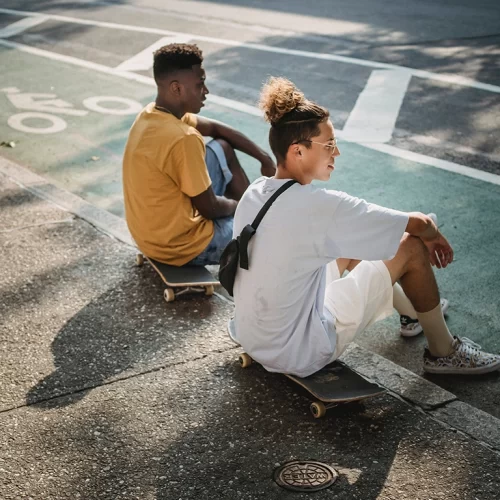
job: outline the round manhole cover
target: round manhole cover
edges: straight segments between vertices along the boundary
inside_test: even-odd
[[[316,491],[327,488],[333,484],[338,477],[338,473],[331,467],[322,463],[314,461],[293,461],[284,464],[276,469],[274,473],[274,480],[280,486],[286,489],[294,491]]]

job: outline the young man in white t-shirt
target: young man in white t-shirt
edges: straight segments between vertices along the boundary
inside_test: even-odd
[[[263,205],[278,188],[291,179],[298,181],[278,197],[263,219],[248,247],[249,270],[238,269],[234,286],[235,316],[231,330],[233,338],[258,362],[270,371],[291,373],[304,378],[339,357],[356,335],[373,323],[390,315],[393,307],[393,284],[399,282],[416,311],[428,343],[424,356],[424,370],[431,373],[476,374],[491,372],[500,368],[500,357],[480,351],[475,343],[451,335],[444,320],[438,289],[431,265],[442,269],[453,261],[453,250],[430,217],[418,212],[406,213],[372,204],[341,192],[323,189],[310,184],[314,180],[327,181],[334,169],[335,159],[340,155],[335,138],[335,132],[327,110],[310,101],[289,81],[281,78],[271,78],[262,91],[261,106],[271,126],[269,140],[278,165],[275,177],[257,179],[243,195],[235,214],[234,235],[238,236],[246,224],[251,224]],[[345,270],[349,275],[341,279]]]

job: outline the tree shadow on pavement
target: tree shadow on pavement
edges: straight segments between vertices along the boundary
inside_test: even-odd
[[[365,67],[360,64],[303,56],[293,53],[276,53],[235,46],[212,52],[205,62],[208,87],[212,78],[238,86],[259,89],[269,75],[284,76],[290,79],[312,99],[332,110],[332,119],[335,125],[343,127],[346,118],[352,110],[371,73],[377,67]],[[460,85],[446,84],[433,80],[414,76],[411,80],[396,125],[398,129],[471,147],[492,154],[499,149],[495,139],[493,117],[500,107],[495,93]],[[359,59],[403,66],[439,74],[462,75],[477,81],[496,84],[500,84],[499,50],[485,50],[494,47],[500,37],[491,41],[457,40],[458,49],[451,40],[438,44],[406,45],[388,50],[384,48],[368,48],[350,51],[344,55]],[[258,44],[325,54],[338,54],[334,41],[310,42],[305,34],[292,37],[280,36],[262,37]],[[255,104],[254,96],[241,91],[239,97],[249,104]],[[236,88],[230,92],[238,99],[238,92]]]
[[[168,400],[172,413],[181,416],[179,426],[186,430],[167,447],[159,462],[157,499],[166,500],[176,495],[183,498],[199,498],[212,497],[232,499],[251,494],[253,498],[279,499],[290,497],[291,493],[279,488],[271,478],[275,467],[291,460],[317,460],[333,466],[340,474],[337,483],[328,490],[316,494],[321,498],[341,498],[350,499],[403,498],[403,492],[409,498],[429,498],[438,491],[447,491],[448,497],[473,498],[467,494],[468,486],[462,475],[468,476],[467,466],[456,467],[454,453],[463,446],[464,439],[456,439],[454,433],[427,419],[389,395],[371,399],[357,405],[346,405],[328,411],[325,419],[315,420],[308,411],[308,399],[300,389],[280,375],[269,373],[257,366],[242,371],[235,361],[211,368],[209,375],[192,373],[193,380],[180,372],[172,376],[174,380],[179,376],[178,390],[169,391]],[[467,463],[481,462],[481,458],[469,456]],[[309,498],[309,494],[294,493],[294,498]],[[443,474],[443,462],[448,466],[447,474]]]
[[[303,31],[304,26],[317,30],[310,36],[330,37],[341,42],[348,41],[351,45],[356,44],[388,46],[399,43],[423,44],[429,41],[438,42],[444,39],[462,39],[481,38],[498,33],[497,27],[498,7],[493,0],[487,0],[480,2],[473,8],[453,2],[428,3],[424,6],[418,2],[402,2],[395,0],[390,0],[374,5],[370,2],[343,2],[324,0],[306,3],[301,0],[265,0],[199,0],[205,3],[214,5],[213,16],[219,16],[223,19],[237,20],[243,29],[246,24],[256,24],[279,30]],[[235,8],[249,9],[237,12]],[[225,15],[226,8],[230,15]],[[453,17],[454,23],[448,22]]]
[[[21,11],[26,11],[49,14],[58,14],[61,10],[68,9],[81,11],[90,10],[101,10],[110,6],[91,1],[75,2],[47,0],[38,0],[33,9],[33,2],[30,0],[4,0],[2,7],[14,9]],[[113,3],[117,5],[123,4],[127,4],[129,0],[113,0]]]
[[[275,467],[291,460],[317,460],[335,467],[341,476],[331,488],[315,494],[317,498],[361,499],[442,498],[494,498],[497,488],[492,480],[498,467],[498,457],[484,447],[438,423],[387,394],[355,406],[350,405],[330,410],[324,419],[314,420],[308,410],[308,399],[283,376],[266,372],[257,365],[243,371],[236,363],[236,353],[219,353],[102,387],[79,404],[58,403],[56,410],[46,412],[43,420],[30,410],[24,416],[24,425],[18,429],[19,416],[5,420],[5,436],[17,435],[9,444],[10,463],[18,464],[17,472],[22,472],[22,491],[35,497],[43,492],[44,498],[60,498],[60,493],[74,497],[114,499],[118,497],[168,499],[210,499],[261,498],[265,499],[310,498],[310,494],[290,493],[278,487],[272,478]],[[75,402],[75,394],[62,398]],[[13,478],[12,485],[21,480]]]

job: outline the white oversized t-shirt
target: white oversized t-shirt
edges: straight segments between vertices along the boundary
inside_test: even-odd
[[[333,356],[336,344],[334,319],[324,307],[326,272],[326,264],[340,257],[364,260],[388,260],[395,255],[408,222],[408,214],[372,204],[341,192],[296,183],[278,197],[264,217],[249,245],[249,270],[238,268],[234,288],[235,312],[233,337],[250,356],[270,371],[289,373],[304,377],[322,368]],[[251,224],[259,211],[274,192],[288,180],[261,177],[251,184],[239,203],[235,214],[234,232],[235,238],[247,224]]]

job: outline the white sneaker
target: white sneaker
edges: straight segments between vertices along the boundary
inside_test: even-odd
[[[406,337],[413,337],[420,334],[423,330],[423,329],[418,320],[405,315],[400,315],[400,332],[401,336]],[[449,302],[446,298],[441,298],[441,307],[444,315],[446,315],[449,307]]]
[[[428,349],[425,349],[424,356],[424,371],[428,373],[442,374],[475,375],[488,373],[500,369],[500,356],[481,351],[481,346],[466,338],[455,337],[452,345],[454,352],[448,356],[444,357],[435,357],[431,355]]]
[[[431,218],[436,225],[437,227],[438,223],[437,216],[435,213],[428,213],[427,216]]]

